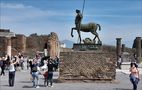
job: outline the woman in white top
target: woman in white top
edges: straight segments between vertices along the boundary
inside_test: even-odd
[[[17,57],[16,60],[10,60],[9,69],[9,86],[12,87],[14,86],[15,74],[15,66],[14,66],[17,62]]]
[[[139,71],[137,67],[138,67],[136,63],[131,63],[130,72],[130,81],[132,82],[133,86],[133,90],[137,90],[137,85],[140,79]]]

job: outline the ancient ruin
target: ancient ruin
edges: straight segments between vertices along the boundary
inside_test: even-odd
[[[12,31],[11,33],[10,30],[8,30],[0,29],[0,37],[2,37],[2,41],[6,42],[5,41],[8,43],[3,45],[7,46],[6,54],[11,57],[11,48],[12,50],[11,45],[11,38],[16,36],[15,35]],[[3,47],[4,46],[0,47],[3,48]],[[7,39],[4,39],[5,38]]]
[[[51,47],[47,50],[49,50],[49,55],[52,57],[59,56],[59,40],[57,34],[53,32],[49,33],[51,34],[46,35],[42,35],[32,34],[29,36],[28,37],[22,34],[15,34],[15,37],[12,37],[10,41],[11,43],[11,55],[15,55],[20,52],[21,53],[26,54],[24,55],[29,55],[30,57],[34,57],[34,56],[37,50],[38,51],[42,52],[44,51],[44,47],[45,43],[49,42],[48,43],[51,45],[46,47]],[[0,56],[3,56],[7,54],[6,52],[7,46],[9,42],[8,42],[6,37],[0,37]],[[6,31],[5,29],[0,29],[1,32],[0,33],[3,32],[10,32],[10,30]]]

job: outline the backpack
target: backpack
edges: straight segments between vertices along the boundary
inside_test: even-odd
[[[37,72],[38,71],[37,66],[33,66],[32,68],[32,72]]]
[[[48,71],[47,71],[42,75],[46,78],[48,77]]]

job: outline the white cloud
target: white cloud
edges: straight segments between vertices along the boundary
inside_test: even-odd
[[[48,16],[48,13],[37,8],[30,6],[26,6],[22,4],[9,4],[1,3],[1,21],[2,23],[15,22],[23,21],[31,19],[40,18],[38,17]]]
[[[19,9],[32,8],[32,6],[25,6],[22,4],[16,4],[4,3],[0,3],[0,6],[3,10],[4,8],[7,9],[5,8],[10,9]]]
[[[35,21],[40,19],[43,18],[47,19],[51,17],[62,16],[62,17],[67,16],[72,16],[74,15],[67,11],[66,12],[62,11],[45,10],[42,10],[38,8],[36,8],[32,6],[28,6],[21,4],[16,4],[4,3],[0,3],[1,7],[1,22],[4,23],[19,22],[20,20],[20,22],[28,20],[31,21],[29,20]]]

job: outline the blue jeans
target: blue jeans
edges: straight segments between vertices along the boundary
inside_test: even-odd
[[[53,72],[48,72],[47,83],[48,86],[50,82],[50,86],[52,86],[53,80]]]
[[[9,86],[14,86],[15,75],[15,71],[11,71],[13,72],[9,72]]]
[[[40,73],[36,72],[32,72],[33,82],[33,87],[35,87],[39,85],[39,79],[38,74]]]
[[[133,85],[133,90],[137,90],[137,85],[139,81],[140,80],[136,77],[132,75],[130,75],[130,80]]]

